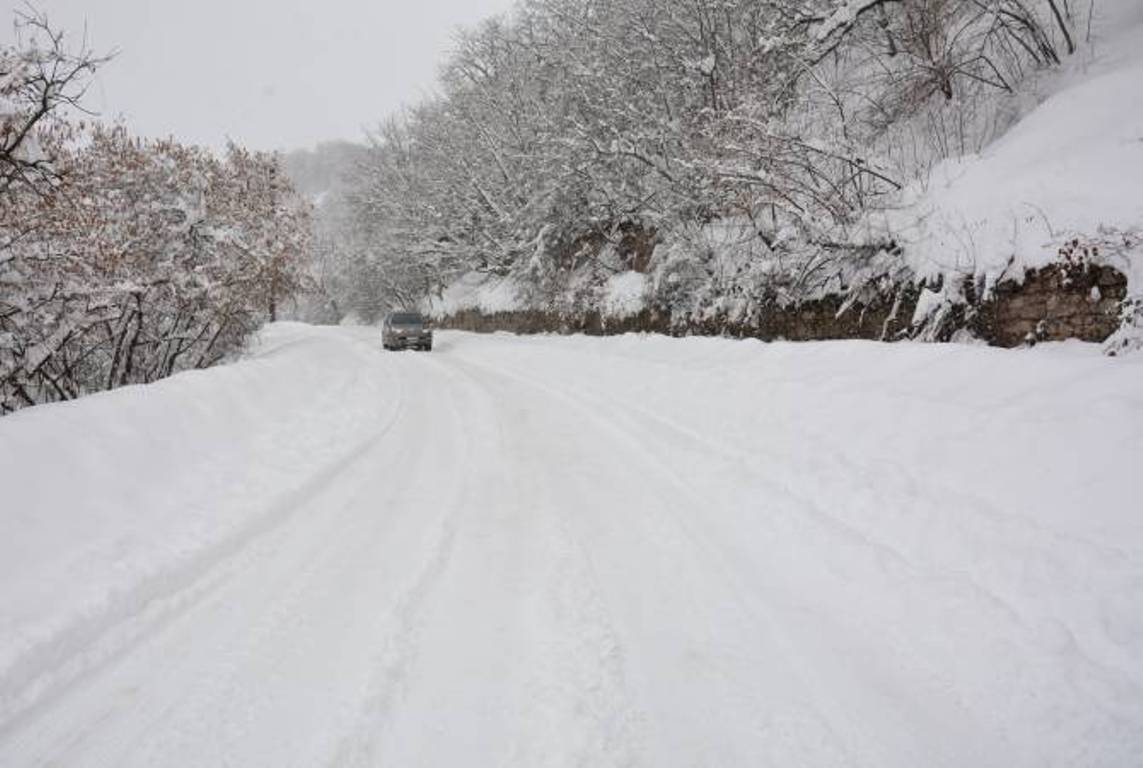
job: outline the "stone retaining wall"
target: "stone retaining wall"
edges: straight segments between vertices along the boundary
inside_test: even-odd
[[[651,332],[678,336],[704,335],[797,340],[851,339],[892,340],[921,336],[945,342],[961,329],[991,344],[1004,347],[1073,338],[1101,343],[1120,326],[1120,309],[1127,294],[1126,275],[1111,266],[1082,263],[1062,262],[1026,272],[1022,280],[1006,279],[994,286],[985,300],[977,300],[974,279],[966,277],[961,293],[965,298],[933,321],[940,327],[912,326],[912,320],[923,283],[890,285],[866,301],[853,301],[838,293],[802,303],[767,306],[754,317],[737,321],[717,316],[700,320],[674,317],[661,309],[651,308],[626,318],[608,318],[593,309],[573,315],[538,309],[485,314],[475,310],[465,310],[437,321],[439,327],[481,332],[619,334],[630,332]]]

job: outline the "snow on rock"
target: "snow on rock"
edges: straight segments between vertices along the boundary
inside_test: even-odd
[[[445,317],[467,310],[476,310],[488,314],[513,311],[525,308],[525,303],[522,298],[519,284],[512,277],[496,277],[485,273],[469,272],[447,286],[439,296],[433,296],[426,301],[426,310],[433,317]]]
[[[814,29],[813,35],[816,40],[820,41],[824,40],[838,30],[853,23],[857,16],[872,7],[878,4],[884,0],[843,0],[831,14]]]
[[[918,326],[928,320],[944,306],[946,306],[947,302],[943,293],[925,287],[920,292],[912,320],[912,325]]]
[[[626,271],[610,276],[602,286],[600,306],[604,317],[624,318],[636,315],[645,308],[648,284],[646,275],[633,271]]]
[[[1122,312],[1123,320],[1121,327],[1109,338],[1104,343],[1104,351],[1110,355],[1118,355],[1132,353],[1143,353],[1143,298],[1136,297],[1127,301]]]

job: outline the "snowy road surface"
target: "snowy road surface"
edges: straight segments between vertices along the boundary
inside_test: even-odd
[[[771,344],[708,339],[508,337],[442,333],[433,354],[381,353],[375,331],[280,325],[269,328],[253,357],[239,364],[6,417],[0,421],[0,758],[1,766],[903,766],[1140,766],[1143,754],[1143,358],[1108,359],[1084,344],[1018,352],[949,345]]]

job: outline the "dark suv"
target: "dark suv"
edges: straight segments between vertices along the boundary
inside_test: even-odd
[[[413,348],[428,351],[432,349],[433,333],[427,321],[419,312],[400,311],[389,313],[385,318],[382,325],[382,343],[384,348],[388,350]]]

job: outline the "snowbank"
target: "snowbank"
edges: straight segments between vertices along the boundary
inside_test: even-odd
[[[130,387],[65,403],[32,408],[0,419],[0,636],[0,722],[10,702],[4,698],[57,653],[71,653],[105,628],[133,614],[155,597],[194,581],[201,570],[258,530],[274,524],[313,474],[344,459],[385,415],[388,378],[382,370],[364,378],[376,351],[326,331],[279,323],[263,331],[250,359],[213,369],[183,373],[153,385]]]

